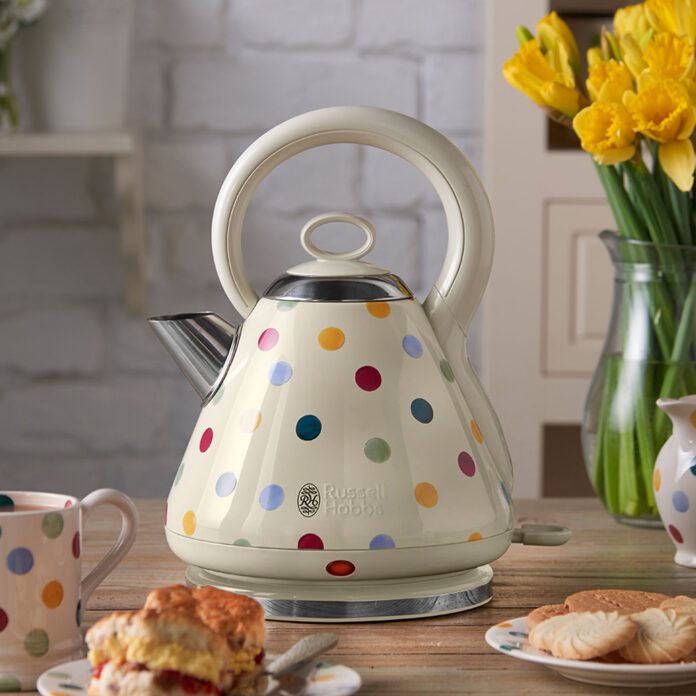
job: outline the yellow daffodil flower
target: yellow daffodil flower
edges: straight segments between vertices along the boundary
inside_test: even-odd
[[[588,67],[591,68],[605,60],[601,49],[597,47],[593,47],[588,49],[586,55]]]
[[[680,36],[686,36],[692,43],[696,37],[696,0],[647,0],[643,3],[646,18],[656,33],[665,32]]]
[[[680,37],[667,33],[662,33],[656,35],[647,42],[644,59],[652,75],[658,78],[669,78],[677,80],[693,78],[696,71],[696,62],[694,56],[694,45],[685,37]]]
[[[693,145],[689,139],[696,124],[696,110],[685,86],[673,79],[657,79],[647,74],[640,78],[638,94],[627,92],[624,96],[624,102],[633,119],[635,130],[659,143],[658,155],[660,164],[665,172],[682,192],[692,188],[695,159]]]
[[[592,154],[597,163],[607,165],[611,165],[628,160],[635,154],[635,133],[631,116],[625,106],[621,102],[596,102],[580,111],[573,120],[573,128],[580,138],[582,148]]]
[[[565,60],[566,70],[556,70],[551,63],[560,66],[564,63],[565,47],[560,43],[544,55],[537,39],[532,39],[520,46],[519,52],[506,62],[503,67],[503,73],[508,82],[540,106],[556,110],[571,118],[587,102],[583,95],[575,89],[574,75]]]
[[[624,36],[630,35],[634,37],[638,43],[641,43],[644,37],[652,31],[651,26],[645,13],[643,3],[625,7],[616,11],[613,20],[614,31],[617,38]]]
[[[588,78],[586,82],[587,89],[592,101],[615,101],[623,103],[623,95],[626,90],[633,90],[633,79],[630,71],[625,65],[614,60],[610,60],[597,63],[589,69]]]
[[[568,26],[559,16],[555,10],[541,19],[536,26],[538,36],[541,43],[548,52],[553,52],[561,48],[566,61],[576,77],[580,76],[580,56],[577,44],[573,34]],[[562,69],[557,66],[556,70]]]
[[[640,45],[634,37],[630,35],[624,35],[619,40],[623,63],[627,66],[636,80],[647,67]]]

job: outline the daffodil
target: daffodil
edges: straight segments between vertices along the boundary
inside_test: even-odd
[[[647,42],[644,57],[645,62],[652,75],[658,78],[669,78],[677,80],[693,78],[696,68],[696,62],[694,56],[694,45],[686,38],[667,33],[661,33],[656,35]]]
[[[586,56],[588,67],[591,68],[605,60],[602,51],[599,47],[592,47],[587,50]]]
[[[636,136],[633,126],[633,121],[627,109],[622,103],[613,101],[597,102],[579,112],[573,120],[573,128],[580,138],[582,148],[592,154],[597,163],[607,165],[611,165],[628,160],[634,155],[636,150],[635,143]]]
[[[680,190],[687,191],[692,187],[694,179],[693,173],[696,162],[694,151],[690,138],[696,124],[696,109],[693,105],[686,87],[674,79],[656,79],[649,75],[641,76],[638,93],[627,92],[624,96],[624,101],[633,119],[635,130],[660,144],[658,150],[659,161],[662,168]]]
[[[696,38],[696,0],[647,0],[643,3],[646,18],[655,32],[665,32],[680,36],[687,36],[692,43]]]
[[[625,65],[613,60],[599,62],[590,68],[586,84],[589,95],[593,101],[617,101],[623,103],[623,95],[626,90],[633,90],[633,79],[630,71]]]
[[[580,74],[580,55],[575,38],[567,24],[553,11],[541,19],[536,26],[538,36],[541,43],[548,53],[559,52],[577,78]],[[564,66],[556,66],[556,70],[562,70]]]
[[[640,44],[646,35],[653,31],[644,10],[644,6],[642,3],[625,7],[617,10],[614,15],[613,22],[614,31],[618,39],[623,36],[632,35]]]
[[[622,61],[628,68],[636,80],[647,67],[642,50],[637,40],[631,35],[625,35],[619,39]]]

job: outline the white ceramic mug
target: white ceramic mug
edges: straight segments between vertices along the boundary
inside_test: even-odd
[[[114,568],[130,549],[136,537],[138,514],[133,501],[121,492],[111,489],[101,489],[91,493],[81,500],[67,495],[37,492],[0,491],[0,691],[34,690],[37,677],[52,666],[80,657],[82,642],[80,631],[82,609],[95,588]],[[105,504],[115,505],[121,515],[121,529],[118,539],[104,557],[85,578],[81,580],[82,524],[95,508]]]

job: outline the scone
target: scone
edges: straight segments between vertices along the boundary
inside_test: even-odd
[[[265,634],[262,607],[253,599],[209,587],[191,588],[179,585],[152,591],[142,610],[115,613],[100,620],[87,632],[88,656],[93,669],[93,676],[88,689],[90,696],[179,696],[201,694],[256,694],[263,688],[262,680],[263,642]]]

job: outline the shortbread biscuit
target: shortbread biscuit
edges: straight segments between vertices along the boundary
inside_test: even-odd
[[[673,609],[678,613],[696,615],[696,599],[686,596],[681,595],[676,597],[671,597],[663,601],[660,605],[660,609]]]
[[[565,601],[565,607],[568,612],[617,612],[621,614],[629,614],[638,613],[648,608],[659,607],[662,602],[670,598],[665,594],[631,590],[601,589],[578,592],[567,597]]]
[[[631,641],[620,649],[621,656],[631,662],[654,664],[675,662],[690,654],[696,647],[696,625],[691,614],[679,614],[673,609],[667,609],[651,608],[631,616],[631,620],[638,626],[638,631]]]
[[[532,630],[537,625],[546,620],[555,616],[567,614],[568,613],[563,604],[552,604],[541,606],[531,611],[527,617],[527,622],[528,630]]]
[[[530,632],[528,637],[529,641],[533,647],[551,652],[550,644],[553,639],[558,628],[569,621],[573,620],[575,615],[569,614],[560,614],[547,619],[536,625]]]
[[[622,615],[615,611],[610,613],[600,611],[578,613],[574,615],[572,620],[565,622],[555,630],[549,643],[551,652],[556,658],[579,660],[588,660],[602,656],[620,648],[630,641],[637,632],[638,628],[628,616]]]

